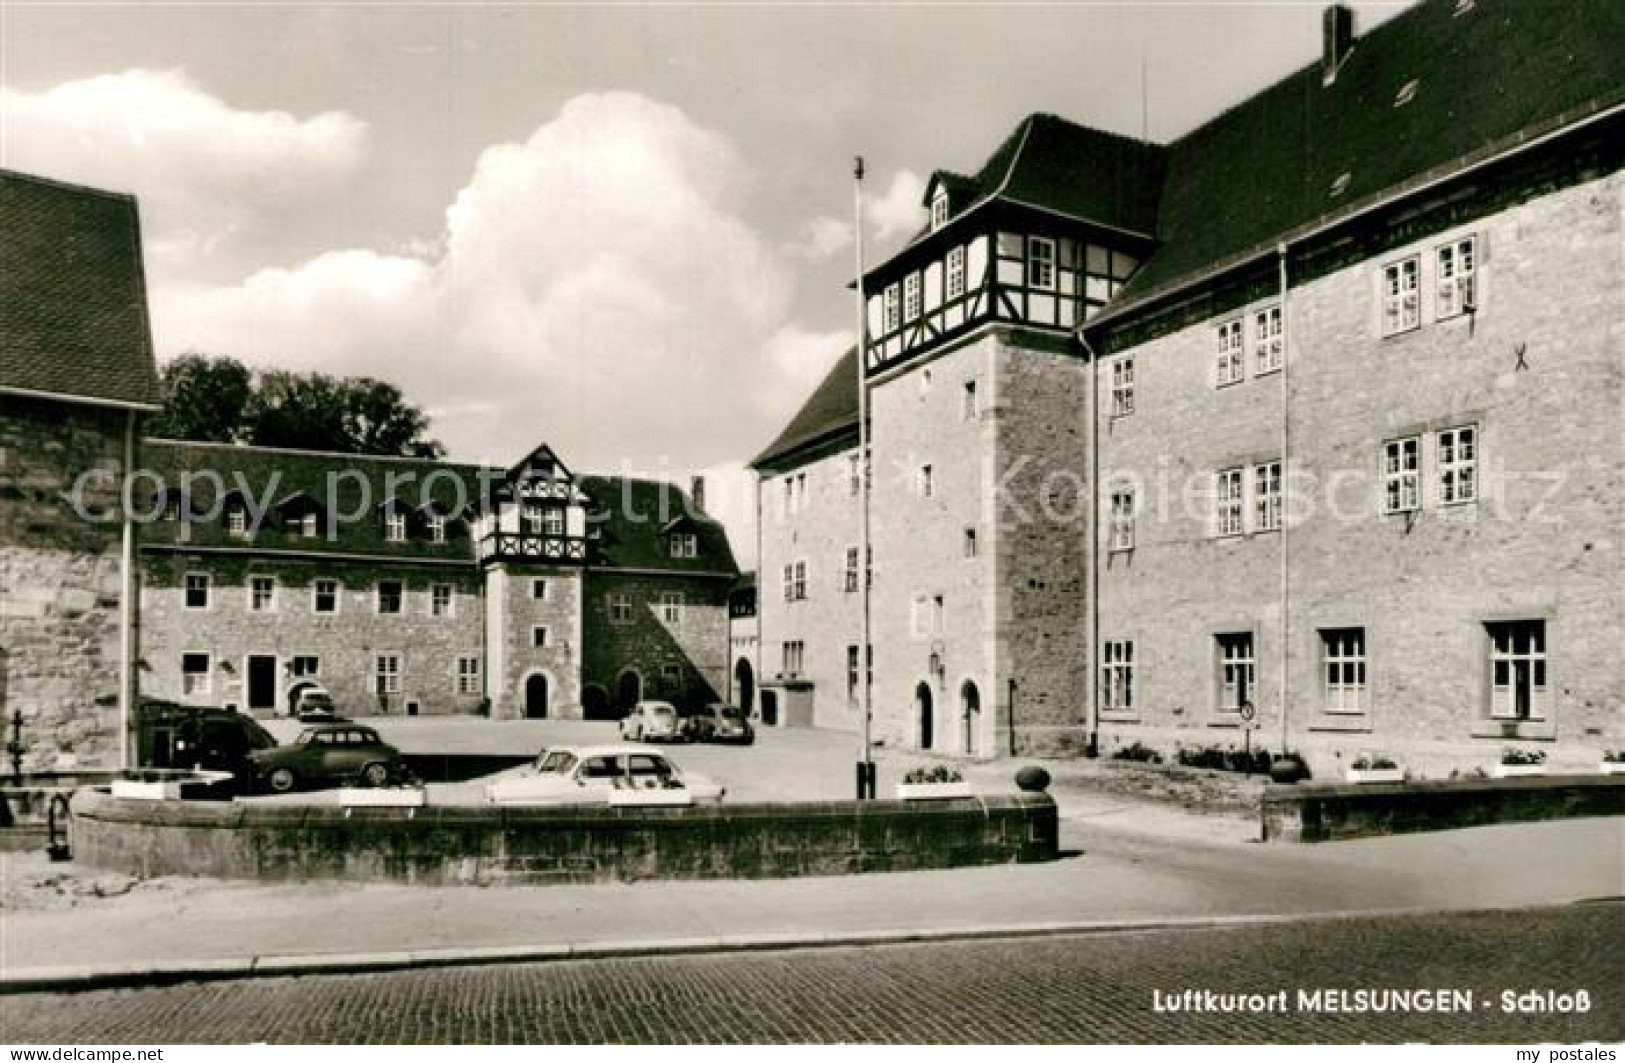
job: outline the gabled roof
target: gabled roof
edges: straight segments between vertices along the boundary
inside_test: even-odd
[[[1424,178],[1441,175],[1625,100],[1625,5],[1616,0],[1573,0],[1560,6],[1516,0],[1429,0],[1357,38],[1331,85],[1324,85],[1319,59],[1170,144],[1158,215],[1159,247],[1103,317],[1104,321],[1210,271],[1270,249],[1282,238],[1351,213]]]
[[[782,431],[750,464],[751,469],[775,468],[798,453],[851,434],[855,440],[858,423],[858,400],[856,382],[856,347],[844,353]]]
[[[109,405],[156,409],[161,403],[148,317],[137,206],[132,197],[59,183],[0,169],[0,392],[34,393]]]
[[[578,483],[590,500],[587,509],[587,526],[592,545],[591,567],[737,575],[738,569],[723,525],[696,507],[688,494],[675,485],[663,481],[626,477],[584,476]],[[697,536],[697,557],[671,558],[667,526],[681,516],[688,517],[683,528]]]

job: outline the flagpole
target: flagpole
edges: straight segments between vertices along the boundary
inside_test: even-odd
[[[854,237],[856,268],[855,294],[856,342],[855,372],[858,399],[860,502],[860,572],[862,603],[861,649],[858,665],[861,670],[862,696],[862,742],[861,759],[856,767],[857,799],[875,798],[876,781],[872,753],[872,669],[870,587],[871,582],[870,513],[871,473],[869,451],[868,403],[866,381],[866,316],[862,186],[865,170],[863,157],[859,156],[854,159]]]

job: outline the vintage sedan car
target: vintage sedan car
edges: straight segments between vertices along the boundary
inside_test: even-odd
[[[514,774],[488,784],[487,797],[492,803],[504,805],[678,805],[721,802],[726,789],[702,775],[683,772],[661,752],[644,744],[623,743],[599,746],[546,748],[532,764]]]
[[[316,688],[301,692],[293,713],[299,721],[309,723],[344,722],[337,712],[332,697],[327,691]]]
[[[686,740],[696,742],[750,744],[754,742],[754,729],[743,711],[736,706],[716,703],[697,708],[683,718],[681,732]]]
[[[288,792],[302,785],[356,780],[370,786],[383,786],[403,773],[400,751],[383,741],[373,728],[358,725],[329,723],[305,728],[292,743],[250,753],[250,759],[256,779],[274,792]]]
[[[677,741],[681,739],[679,714],[671,703],[662,701],[639,701],[619,723],[619,736],[623,741],[632,742]]]

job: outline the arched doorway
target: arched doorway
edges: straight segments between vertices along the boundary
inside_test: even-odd
[[[737,663],[735,671],[735,683],[737,707],[747,715],[752,711],[754,700],[754,677],[752,667],[747,659],[741,658]]]
[[[617,681],[616,690],[616,707],[621,710],[623,714],[636,705],[642,698],[643,685],[641,676],[636,670],[628,669],[621,673]]]
[[[980,711],[979,692],[974,682],[966,680],[961,687],[961,696],[963,731],[963,749],[966,755],[974,756],[978,753],[977,740],[980,727],[979,718]]]
[[[600,720],[613,718],[612,705],[609,693],[602,685],[591,683],[583,687],[581,693],[581,702],[584,720]]]
[[[922,750],[932,750],[934,737],[933,728],[933,707],[931,690],[927,683],[921,682],[916,686],[915,696],[916,712],[918,723],[918,748]]]
[[[760,718],[763,725],[772,726],[777,726],[777,692],[773,690],[764,690],[761,697]]]
[[[305,691],[313,689],[321,689],[320,684],[312,680],[299,680],[289,686],[286,696],[286,711],[288,715],[292,715],[297,711],[300,697]]]
[[[549,682],[546,675],[538,673],[527,677],[525,684],[524,704],[526,718],[535,719],[543,719],[548,716],[549,706]]]

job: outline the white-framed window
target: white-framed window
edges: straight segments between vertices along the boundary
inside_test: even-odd
[[[1488,638],[1491,674],[1489,711],[1492,718],[1511,720],[1541,720],[1547,717],[1549,702],[1545,622],[1542,618],[1489,623],[1485,625]]]
[[[1042,290],[1053,290],[1056,285],[1055,260],[1055,243],[1052,239],[1034,236],[1027,239],[1027,283],[1030,288]]]
[[[431,586],[430,611],[432,616],[441,617],[446,617],[454,615],[454,601],[452,584],[439,583]]]
[[[184,599],[185,608],[192,610],[205,610],[209,609],[212,582],[210,574],[203,572],[188,572],[185,576]]]
[[[403,608],[404,592],[403,584],[396,580],[383,580],[376,583],[376,610],[379,615],[400,614]]]
[[[458,694],[477,694],[481,692],[480,658],[476,655],[462,655],[457,658],[457,665],[455,689]]]
[[[396,543],[405,542],[407,537],[407,521],[405,513],[398,510],[393,509],[385,513],[385,538],[387,542]]]
[[[304,538],[316,538],[319,533],[318,515],[313,510],[300,515],[293,520],[291,528],[295,533]]]
[[[940,229],[949,219],[949,200],[946,191],[939,191],[937,195],[933,197],[930,208],[930,226],[933,231]]]
[[[542,534],[546,536],[564,536],[566,529],[566,516],[562,506],[548,506],[542,508]]]
[[[1468,235],[1439,246],[1436,250],[1436,317],[1441,320],[1476,310],[1476,238]]]
[[[549,644],[549,630],[547,626],[540,625],[532,626],[531,633],[531,647],[534,649],[545,649]]]
[[[966,255],[964,246],[950,248],[947,254],[945,268],[945,299],[952,300],[960,297],[965,293],[966,281]]]
[[[1262,375],[1277,371],[1281,369],[1283,349],[1281,306],[1275,305],[1254,312],[1253,350],[1254,354],[1254,375]]]
[[[523,526],[524,533],[530,535],[542,535],[542,507],[531,504],[522,505],[520,516]]]
[[[1476,456],[1476,426],[1463,426],[1441,431],[1437,435],[1436,463],[1439,487],[1439,503],[1444,504],[1457,504],[1475,501],[1477,497]]]
[[[379,695],[394,695],[401,692],[401,662],[398,654],[377,654],[375,660],[375,693]]]
[[[445,515],[437,512],[431,512],[427,518],[427,526],[430,542],[436,544],[442,544],[446,542],[447,521]]]
[[[1135,404],[1134,384],[1135,372],[1134,357],[1128,356],[1115,360],[1112,364],[1111,403],[1111,416],[1115,418],[1126,416],[1134,412]]]
[[[1417,436],[1388,441],[1384,445],[1384,479],[1383,512],[1388,513],[1413,512],[1420,507],[1420,441]]]
[[[974,379],[964,382],[962,394],[961,416],[963,421],[973,421],[978,417],[979,411],[977,383]]]
[[[1419,259],[1414,256],[1383,266],[1383,300],[1382,335],[1390,336],[1417,328],[1420,323],[1419,282]]]
[[[847,456],[847,484],[849,497],[856,497],[860,494],[862,487],[862,469],[860,456],[856,454]]]
[[[670,535],[669,550],[671,558],[696,558],[698,553],[697,546],[697,534],[692,532],[683,532]]]
[[[801,674],[804,664],[804,642],[798,640],[784,641],[781,646],[781,670],[786,677],[794,678]]]
[[[548,600],[550,593],[549,579],[541,578],[533,578],[531,581],[531,597],[533,600],[542,601]]]
[[[1224,387],[1241,382],[1245,376],[1245,365],[1243,351],[1243,321],[1239,318],[1217,326],[1217,356],[1215,366],[1215,387]]]
[[[339,583],[333,579],[317,579],[312,582],[312,612],[320,614],[332,614],[338,612],[339,598]]]
[[[1216,491],[1215,534],[1221,537],[1242,535],[1244,530],[1243,495],[1243,471],[1240,467],[1220,471],[1216,475]]]
[[[249,538],[249,533],[248,515],[246,507],[239,503],[233,503],[228,506],[225,513],[226,527],[229,535],[236,538]]]
[[[1108,711],[1125,711],[1134,709],[1134,649],[1132,640],[1108,640],[1102,645],[1101,708]]]
[[[1218,671],[1218,708],[1222,711],[1236,711],[1251,703],[1254,691],[1255,669],[1254,640],[1251,632],[1218,634],[1214,636]]]
[[[1254,521],[1253,530],[1257,532],[1280,530],[1282,517],[1282,464],[1277,461],[1258,464],[1253,467],[1253,489]]]
[[[673,626],[677,626],[681,624],[685,599],[681,592],[662,592],[659,598],[660,615],[664,623]]]
[[[276,606],[276,578],[269,576],[251,576],[249,582],[249,610],[253,612],[267,612],[274,611]]]
[[[184,696],[206,696],[212,694],[212,659],[208,653],[183,653],[182,658],[182,692]]]
[[[1332,713],[1362,713],[1367,709],[1367,662],[1364,627],[1325,629],[1320,630],[1324,712]]]
[[[843,592],[848,593],[856,593],[859,589],[860,548],[856,546],[846,548],[843,575]]]
[[[609,596],[609,609],[611,623],[618,625],[625,625],[630,623],[632,619],[632,606],[630,596],[625,593],[614,593]]]
[[[916,491],[920,498],[931,498],[934,493],[934,479],[933,468],[931,464],[923,464],[917,469],[916,480]]]
[[[1122,551],[1133,550],[1135,543],[1135,494],[1132,487],[1117,487],[1112,492],[1110,499],[1110,527],[1109,550],[1114,551]]]
[[[895,331],[899,328],[901,320],[899,285],[893,284],[884,289],[883,302],[884,313],[883,322],[883,331],[888,333]]]
[[[913,321],[919,318],[921,310],[921,274],[917,271],[908,274],[904,279],[904,299],[903,317],[905,321]]]
[[[962,553],[964,558],[968,560],[976,558],[979,554],[978,531],[973,525],[963,528],[962,543]]]

